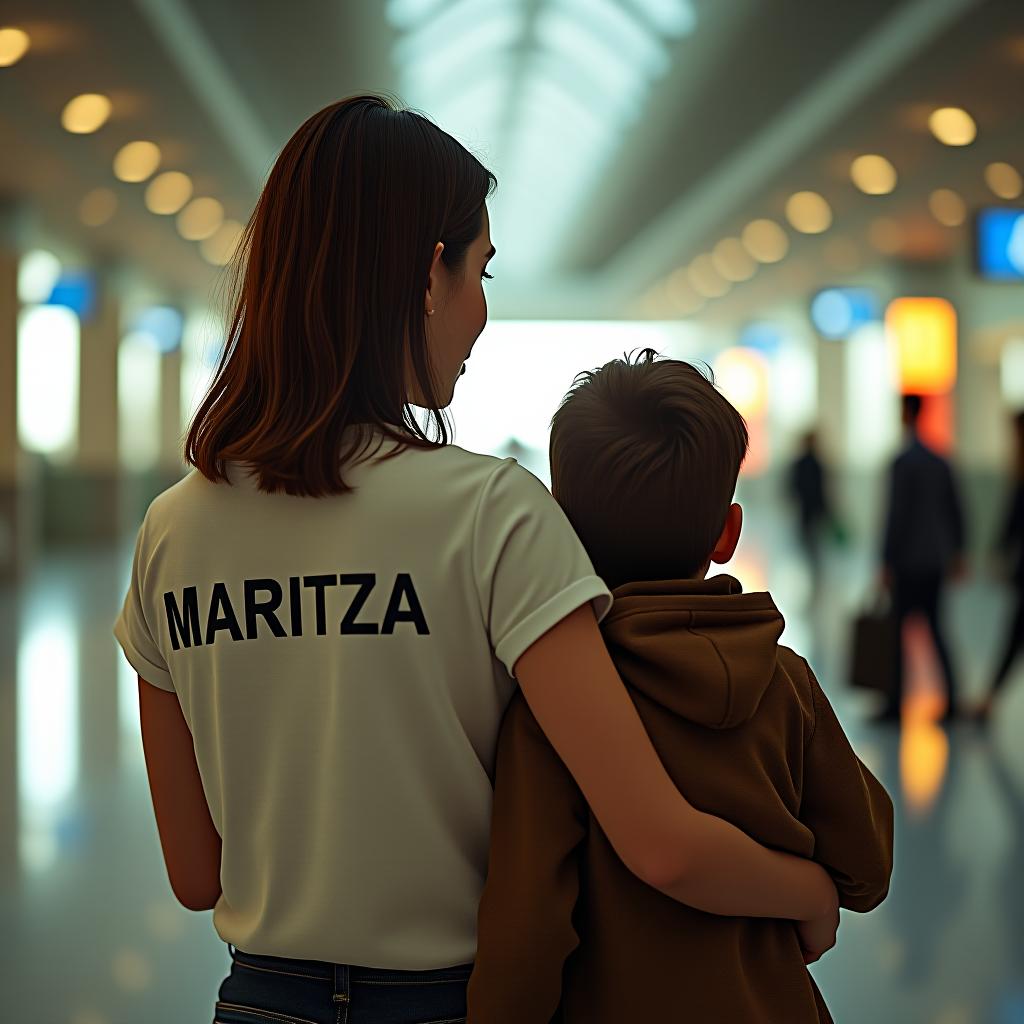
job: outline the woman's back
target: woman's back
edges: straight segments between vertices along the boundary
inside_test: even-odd
[[[411,448],[388,460],[369,459],[345,471],[355,493],[317,498],[262,493],[239,465],[229,464],[231,484],[213,484],[196,471],[153,501],[140,535],[140,552],[118,634],[146,681],[176,691],[190,728],[211,816],[222,838],[221,892],[213,918],[220,937],[243,949],[274,956],[425,970],[473,961],[477,910],[486,870],[497,729],[515,684],[509,672],[521,652],[582,602],[593,600],[600,616],[611,601],[560,509],[541,483],[514,462],[470,453],[450,445],[436,450]]]

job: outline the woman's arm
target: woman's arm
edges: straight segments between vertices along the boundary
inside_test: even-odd
[[[534,716],[581,789],[602,828],[625,865],[638,877],[667,895],[700,910],[717,914],[811,920],[833,913],[837,892],[826,872],[814,862],[762,847],[739,829],[717,817],[696,810],[676,789],[657,755],[606,647],[589,603],[564,618],[526,650],[514,666],[515,675]]]
[[[176,694],[151,685],[139,676],[140,715],[144,750],[153,805],[162,849],[171,887],[178,901],[188,909],[198,911],[213,908],[221,893],[220,875],[221,839],[211,818],[196,760],[192,736],[184,717]]]

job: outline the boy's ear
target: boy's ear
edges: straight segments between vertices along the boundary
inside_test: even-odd
[[[711,561],[717,564],[725,564],[731,560],[735,552],[741,534],[743,517],[742,507],[737,503],[732,503],[728,511],[722,532],[711,555]]]

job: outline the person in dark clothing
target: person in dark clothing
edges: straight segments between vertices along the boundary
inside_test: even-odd
[[[1016,455],[1015,480],[999,540],[999,551],[1012,566],[1010,578],[1015,591],[1015,609],[1004,644],[1003,653],[989,691],[976,709],[977,718],[984,720],[990,715],[995,697],[1006,681],[1018,655],[1024,647],[1024,410],[1014,416],[1016,436]]]
[[[817,452],[817,439],[815,431],[809,431],[804,440],[804,450],[791,466],[788,480],[789,492],[797,508],[799,536],[809,562],[815,590],[820,579],[822,555],[822,533],[832,517],[827,493],[824,468]]]
[[[919,395],[904,395],[901,415],[910,441],[892,464],[888,505],[882,555],[884,579],[892,595],[892,608],[901,639],[895,648],[894,684],[878,721],[899,721],[903,694],[904,656],[902,637],[904,620],[913,613],[921,614],[927,622],[942,671],[948,703],[942,721],[949,721],[957,715],[955,675],[940,619],[941,596],[947,576],[963,576],[965,529],[961,501],[949,463],[923,444],[916,430],[923,403]]]

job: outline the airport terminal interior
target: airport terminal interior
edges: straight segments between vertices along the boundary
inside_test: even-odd
[[[995,701],[985,704],[1013,625],[1015,554],[1003,531],[1009,501],[1024,475],[1014,422],[1024,405],[1024,5],[1013,0],[257,0],[4,0],[0,5],[0,841],[3,1020],[57,1024],[208,1021],[230,958],[209,917],[177,903],[163,864],[141,744],[137,677],[110,633],[127,588],[136,534],[151,499],[187,474],[182,441],[222,356],[231,259],[277,153],[308,115],[350,94],[387,92],[452,134],[498,176],[488,210],[496,252],[485,287],[489,315],[448,410],[457,446],[518,461],[547,485],[550,418],[578,373],[640,348],[705,366],[748,423],[751,447],[737,486],[746,529],[728,571],[749,591],[770,590],[786,620],[783,641],[807,656],[858,754],[890,792],[896,809],[895,864],[889,898],[868,915],[843,912],[837,945],[810,969],[839,1024],[1024,1024],[1024,657],[1010,664]],[[899,717],[890,721],[858,668],[858,625],[885,603],[881,552],[893,460],[906,442],[900,395],[922,395],[919,438],[950,463],[967,524],[964,557],[942,590],[941,618],[957,680],[956,714],[948,716],[939,659],[923,619],[903,622],[905,685]],[[794,465],[812,449],[824,478],[829,507],[811,532],[803,523]]]

